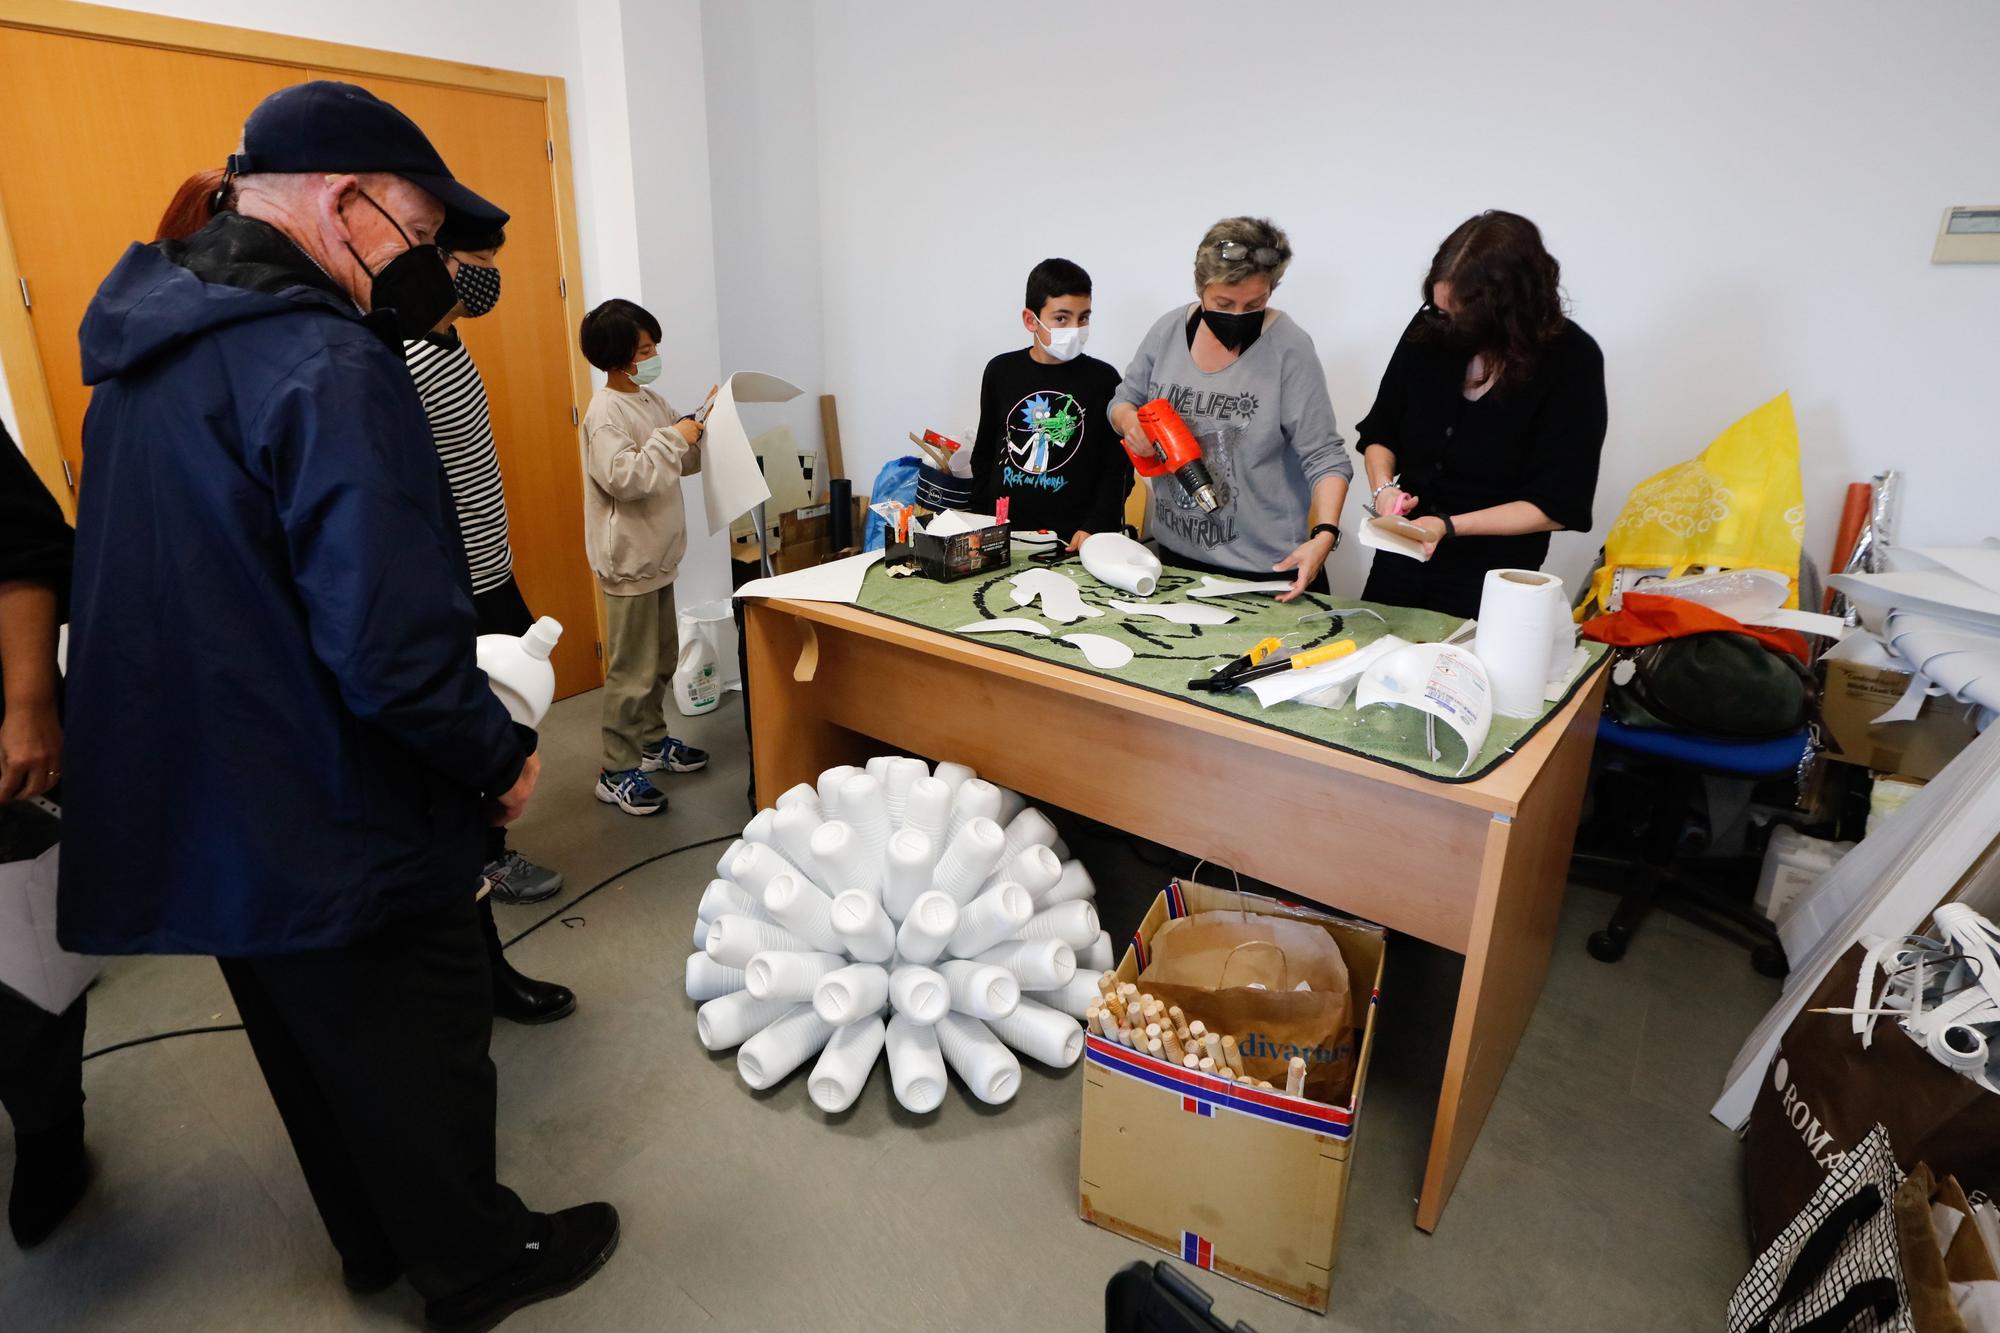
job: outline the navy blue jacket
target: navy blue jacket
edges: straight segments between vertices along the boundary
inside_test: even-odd
[[[446,482],[398,342],[379,316],[365,318],[303,252],[267,224],[226,213],[186,242],[131,247],[97,292],[80,327],[84,376],[95,390],[86,418],[71,626],[58,938],[77,952],[262,956],[338,946],[477,889],[486,799],[512,787],[533,748],[533,733],[514,726],[475,663],[476,621]]]

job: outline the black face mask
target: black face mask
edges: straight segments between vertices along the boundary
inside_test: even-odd
[[[1238,352],[1247,351],[1263,331],[1265,312],[1233,313],[1202,309],[1201,318],[1217,341],[1227,348]]]
[[[500,295],[501,275],[497,268],[480,266],[460,260],[454,283],[458,300],[464,307],[468,317],[477,318],[486,315],[496,306]]]
[[[396,218],[363,190],[360,196],[390,221],[409,247],[377,271],[370,270],[350,242],[347,248],[371,279],[371,310],[392,312],[398,335],[407,342],[430,332],[460,300],[441,249],[434,245],[415,245]]]

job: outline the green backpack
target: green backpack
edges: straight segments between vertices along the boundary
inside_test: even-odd
[[[1618,651],[1607,697],[1607,710],[1619,723],[1638,728],[1681,730],[1730,739],[1749,740],[1786,736],[1803,728],[1812,717],[1817,695],[1810,673],[1791,655],[1772,650],[1751,636],[1728,631],[1708,631]]]

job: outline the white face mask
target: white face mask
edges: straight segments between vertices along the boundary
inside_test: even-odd
[[[1041,327],[1049,340],[1043,351],[1059,362],[1068,362],[1081,354],[1087,341],[1089,331],[1088,327],[1078,327],[1050,328],[1035,316],[1037,325]]]

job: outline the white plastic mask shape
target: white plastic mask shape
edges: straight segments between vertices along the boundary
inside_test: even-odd
[[[1013,577],[1011,597],[1015,604],[1025,606],[1040,600],[1042,615],[1066,625],[1080,619],[1100,617],[1105,613],[1084,603],[1080,588],[1074,580],[1052,570],[1038,568],[1024,571]]]
[[[1150,605],[1123,601],[1111,601],[1110,606],[1129,615],[1150,616],[1184,625],[1224,625],[1236,619],[1235,613],[1217,607],[1177,602]]]
[[[952,632],[966,634],[1008,632],[1023,632],[1048,637],[1053,633],[1041,622],[1015,617],[979,621],[958,627]]]
[[[1484,666],[1473,653],[1451,644],[1423,643],[1400,649],[1385,657],[1362,676],[1354,698],[1357,710],[1384,703],[1408,706],[1446,723],[1464,741],[1466,756],[1458,771],[1461,775],[1480,751],[1490,730],[1492,714],[1489,684]]]
[[[1092,534],[1081,545],[1079,554],[1086,571],[1102,583],[1144,597],[1150,597],[1157,587],[1162,570],[1161,561],[1137,541],[1121,533],[1107,532]]]
[[[1061,636],[1061,641],[1079,648],[1092,666],[1105,670],[1117,670],[1128,664],[1134,658],[1134,652],[1129,646],[1107,636],[1087,633],[1079,633]]]

